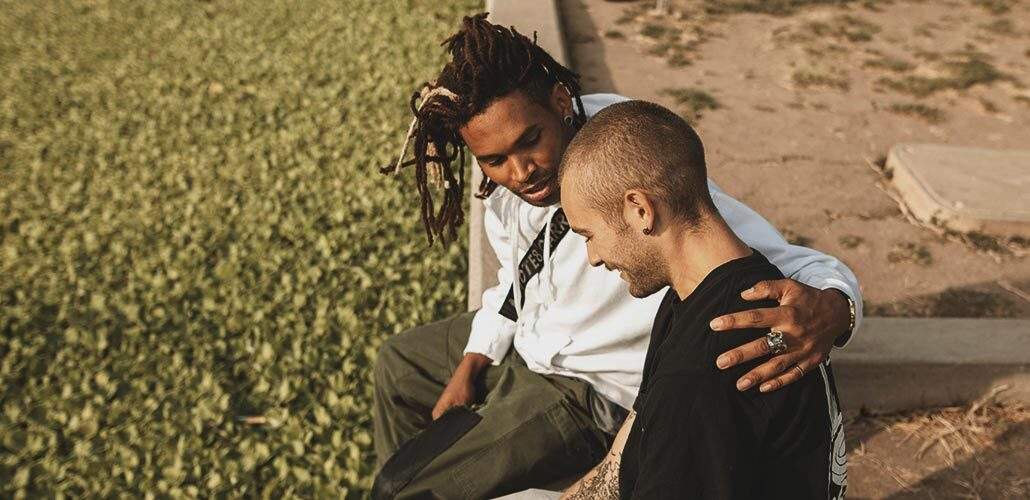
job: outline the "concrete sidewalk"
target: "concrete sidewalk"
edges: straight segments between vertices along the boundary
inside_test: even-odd
[[[848,410],[898,411],[906,409],[950,405],[973,401],[991,393],[995,387],[1009,386],[997,394],[998,400],[1030,403],[1030,320],[1014,319],[940,318],[872,318],[865,318],[863,326],[845,350],[834,350],[831,356],[839,390]]]

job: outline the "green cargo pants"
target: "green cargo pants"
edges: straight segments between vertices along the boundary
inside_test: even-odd
[[[589,400],[591,388],[585,381],[556,375],[541,375],[529,370],[513,347],[498,366],[489,366],[481,373],[476,390],[477,411],[483,417],[480,423],[434,460],[408,486],[398,498],[478,499],[498,496],[530,488],[547,488],[583,474],[603,459],[612,437],[599,429],[592,418]],[[388,338],[381,349],[375,366],[374,435],[378,469],[396,449],[430,423],[432,409],[461,358],[469,337],[473,313],[467,313],[435,323],[416,328]]]

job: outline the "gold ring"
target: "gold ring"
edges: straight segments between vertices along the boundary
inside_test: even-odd
[[[797,370],[802,378],[805,374],[805,371],[800,365],[796,364],[795,364],[793,368],[797,369]]]

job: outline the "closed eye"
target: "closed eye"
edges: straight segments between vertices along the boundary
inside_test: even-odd
[[[531,136],[526,138],[523,142],[523,146],[527,147],[535,145],[539,140],[541,136],[541,132],[538,128],[535,133]]]
[[[539,141],[543,132],[539,126],[533,126],[526,129],[513,145],[516,148],[527,148],[536,145]],[[504,164],[508,157],[504,155],[490,155],[479,157],[479,162],[493,167],[498,167]]]

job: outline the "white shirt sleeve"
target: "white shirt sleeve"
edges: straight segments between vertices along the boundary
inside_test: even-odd
[[[484,211],[484,227],[487,238],[501,265],[498,271],[498,284],[484,291],[482,297],[482,306],[473,318],[469,340],[463,353],[479,353],[491,358],[493,365],[498,365],[512,346],[516,328],[516,324],[499,313],[502,304],[512,284],[512,264],[510,260],[510,246],[504,226],[488,199]]]
[[[850,342],[862,319],[862,295],[856,277],[850,269],[836,258],[806,247],[789,244],[771,224],[760,215],[749,207],[725,193],[709,179],[709,187],[715,205],[726,222],[743,241],[766,256],[770,262],[777,266],[785,276],[818,289],[834,288],[846,294],[854,302],[856,310],[856,323],[851,335],[843,345],[837,346],[842,348]]]

